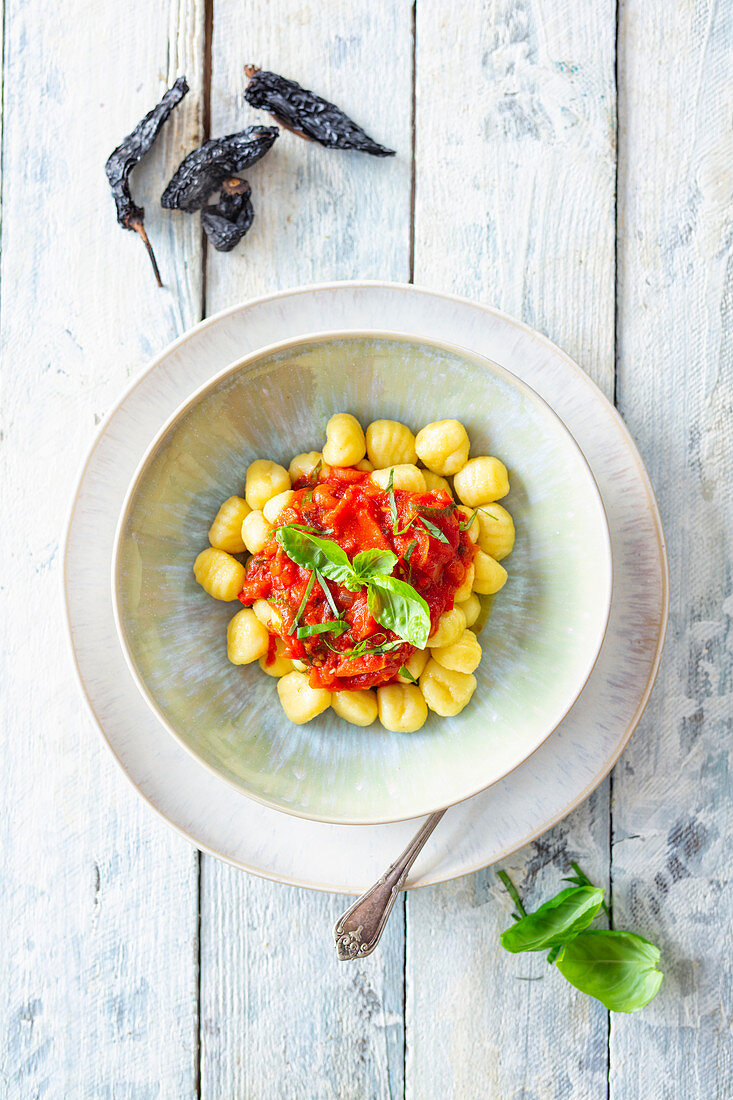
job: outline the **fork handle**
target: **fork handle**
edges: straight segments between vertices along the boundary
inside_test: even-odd
[[[374,885],[355,902],[339,919],[335,926],[334,933],[338,958],[343,961],[367,956],[376,948],[398,895],[413,864],[426,842],[446,811],[442,809],[429,816],[403,852]]]

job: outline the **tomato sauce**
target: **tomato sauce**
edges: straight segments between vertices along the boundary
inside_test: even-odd
[[[410,584],[428,604],[433,632],[442,613],[452,608],[455,591],[461,586],[476,551],[469,535],[459,527],[460,515],[448,494],[441,490],[418,493],[394,489],[397,521],[393,520],[389,495],[371,480],[368,473],[351,468],[330,467],[313,482],[303,479],[294,484],[294,497],[278,518],[278,525],[302,524],[337,542],[352,560],[357,552],[369,549],[389,550],[399,558],[392,574]],[[366,587],[354,593],[334,581],[323,579],[331,599],[317,580],[305,598],[313,573],[289,559],[273,534],[263,550],[248,561],[240,601],[246,606],[261,598],[270,601],[275,614],[269,628],[282,638],[286,655],[308,665],[310,685],[335,691],[363,689],[395,681],[399,669],[414,652],[414,647],[374,620],[368,608]],[[334,621],[331,600],[349,627],[340,637],[329,633],[298,639],[294,627]],[[430,532],[420,518],[441,531],[443,539]],[[297,611],[306,600],[296,624]]]

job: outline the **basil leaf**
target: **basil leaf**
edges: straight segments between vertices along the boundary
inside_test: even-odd
[[[418,680],[414,677],[406,666],[407,665],[401,665],[397,674],[407,679],[414,684],[418,684]]]
[[[564,944],[588,927],[600,910],[604,894],[601,888],[588,886],[566,888],[502,933],[500,938],[502,946],[510,952],[541,951]]]
[[[430,612],[427,604],[415,589],[405,582],[390,576],[378,576],[370,579],[368,590],[368,606],[371,614],[380,625],[394,631],[400,638],[421,649],[425,647],[430,631]]]
[[[449,540],[439,528],[429,521],[421,516],[417,517],[431,536],[446,544],[450,544]]]
[[[349,629],[349,624],[342,620],[338,620],[329,622],[312,624],[297,628],[297,638],[300,639],[316,635],[327,633],[332,633],[339,636]]]
[[[374,575],[387,575],[391,574],[398,560],[395,554],[387,550],[370,549],[356,554],[352,562],[352,566],[359,579],[365,583]]]
[[[320,538],[289,525],[285,525],[276,531],[276,538],[289,558],[297,564],[321,574],[347,587],[355,592],[360,586],[348,557],[344,550],[335,541]]]
[[[563,947],[556,961],[557,968],[574,987],[599,1000],[608,1010],[620,1012],[634,1012],[644,1007],[658,992],[664,976],[657,968],[660,957],[659,948],[631,932],[608,930],[590,930],[582,933]]]
[[[288,633],[291,635],[295,632],[297,625],[304,611],[315,582],[315,575],[311,573],[302,599]]]

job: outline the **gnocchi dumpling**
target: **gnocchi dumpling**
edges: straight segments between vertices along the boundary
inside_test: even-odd
[[[257,510],[251,512],[246,516],[242,526],[242,538],[248,551],[253,554],[260,553],[271,537],[275,528],[266,520],[262,511]]]
[[[362,727],[370,726],[376,719],[378,712],[377,693],[372,690],[346,690],[332,693],[331,707],[337,715],[349,723]]]
[[[507,572],[505,568],[482,550],[477,549],[474,560],[475,575],[473,583],[474,592],[485,595],[497,593],[504,585],[507,579]]]
[[[208,537],[212,547],[234,554],[244,552],[246,548],[242,536],[242,523],[251,510],[243,498],[234,495],[223,502],[209,530]]]
[[[467,431],[461,423],[453,418],[428,424],[417,435],[415,445],[418,457],[428,469],[443,477],[455,474],[466,464],[469,455],[470,443]]]
[[[376,470],[399,465],[415,465],[418,457],[415,447],[415,438],[411,430],[405,425],[393,420],[376,420],[369,425],[366,432],[367,455]]]
[[[242,608],[229,622],[227,629],[227,654],[229,659],[233,664],[242,665],[252,663],[268,653],[269,635],[267,629],[260,621],[251,608]]]
[[[457,495],[464,504],[474,507],[501,499],[509,492],[508,472],[505,465],[496,457],[483,456],[469,460],[461,470],[455,475],[454,484]]]
[[[452,497],[452,490],[450,484],[447,479],[439,475],[428,469],[422,471],[426,486],[428,491],[443,491],[447,493]]]
[[[479,617],[481,610],[481,603],[477,595],[473,593],[458,604],[458,605],[465,615],[467,628],[473,627]]]
[[[482,654],[481,647],[475,634],[467,628],[460,637],[450,645],[438,648],[432,647],[432,656],[443,668],[464,673],[473,673],[480,663]]]
[[[252,510],[261,510],[267,501],[278,494],[291,488],[290,476],[285,468],[271,460],[258,459],[251,463],[247,470],[245,485],[245,496],[246,502]]]
[[[286,490],[273,497],[265,503],[262,511],[266,521],[271,525],[275,525],[281,512],[291,503],[294,495],[292,490]]]
[[[287,657],[282,639],[278,637],[275,644],[275,650],[274,659],[268,664],[268,653],[266,653],[259,658],[259,664],[263,672],[273,677],[281,677],[293,671],[294,666],[292,660]]]
[[[411,683],[418,680],[429,658],[430,654],[427,650],[416,649],[403,666],[410,675],[406,676],[400,673],[397,678],[400,683]]]
[[[415,732],[423,726],[427,718],[427,705],[419,687],[411,684],[389,684],[378,687],[377,692],[379,718],[382,725],[391,732]]]
[[[291,461],[288,470],[289,477],[292,483],[302,478],[306,478],[310,477],[318,467],[319,461],[321,464],[320,470],[327,473],[328,469],[323,463],[322,452],[310,451],[295,456]]]
[[[275,609],[271,603],[264,599],[256,599],[252,605],[252,609],[255,615],[268,631],[274,630],[275,625],[279,618]]]
[[[277,689],[281,704],[288,719],[295,724],[304,724],[325,711],[331,705],[331,693],[325,689],[310,687],[308,674],[297,671],[293,671],[285,675],[278,680]]]
[[[411,464],[402,464],[375,470],[371,475],[371,480],[386,491],[388,487],[391,475],[394,489],[405,490],[413,492],[426,492],[426,486],[423,471]]]
[[[420,688],[427,706],[441,717],[456,716],[468,704],[477,686],[476,678],[472,674],[448,669],[439,664],[435,659],[430,659],[420,678]]]
[[[245,571],[244,566],[227,552],[214,548],[208,548],[201,552],[195,560],[193,569],[195,578],[208,594],[217,600],[228,601],[235,600],[242,589]]]
[[[478,540],[480,548],[497,561],[501,561],[511,553],[515,540],[515,528],[511,514],[501,505],[497,503],[488,503],[481,506],[477,512]]]
[[[326,430],[326,443],[323,449],[323,455],[324,461],[333,466],[345,467],[354,465],[365,457],[366,451],[366,442],[364,433],[360,424],[354,416],[348,413],[337,413],[329,419]]]
[[[476,568],[473,561],[468,567],[463,581],[454,594],[454,603],[461,603],[468,598],[474,589],[475,573]]]
[[[435,631],[428,639],[428,648],[440,648],[453,644],[462,635],[466,628],[466,621],[463,612],[455,606],[450,610],[443,612],[438,621]]]

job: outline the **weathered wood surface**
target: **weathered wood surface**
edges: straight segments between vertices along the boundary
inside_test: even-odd
[[[622,9],[619,42],[619,160],[618,405],[641,449],[657,491],[668,542],[671,577],[671,611],[667,647],[657,686],[640,728],[614,773],[612,879],[616,921],[641,929],[663,949],[667,979],[659,996],[639,1017],[611,1017],[611,1095],[705,1098],[733,1096],[733,892],[731,888],[731,771],[732,689],[730,549],[733,526],[733,361],[731,296],[733,292],[733,173],[731,127],[733,112],[733,7],[710,0],[696,4],[650,5],[641,0],[627,0]]]
[[[72,0],[50,13],[42,4],[10,0],[5,7],[2,266],[3,458],[3,608],[0,650],[8,662],[2,677],[2,948],[0,960],[2,1058],[0,1094],[9,1097],[193,1097],[198,1037],[196,974],[197,859],[191,848],[156,820],[118,771],[83,707],[66,650],[60,606],[60,542],[73,482],[98,422],[129,378],[152,353],[199,318],[201,274],[198,234],[174,232],[158,210],[159,181],[200,132],[203,6],[184,0],[169,10],[135,2],[117,11]],[[167,288],[158,292],[141,242],[117,227],[103,168],[106,157],[181,70],[187,73],[193,90],[136,181]]]
[[[224,257],[209,250],[204,269],[198,219],[159,211],[160,181],[204,132],[205,0],[176,0],[165,9],[132,0],[120,11],[70,0],[49,16],[39,0],[5,0],[2,265],[4,617],[2,800],[3,924],[0,1094],[12,1097],[440,1097],[725,1097],[732,1093],[727,725],[730,721],[729,588],[731,357],[730,334],[730,7],[726,4],[625,0],[618,28],[619,189],[615,214],[615,6],[608,0],[470,0],[456,7],[433,0],[328,0],[318,5],[211,0],[211,133],[256,120],[242,100],[244,62],[273,67],[334,98],[399,155],[390,161],[327,152],[284,133],[266,162],[249,172],[257,218],[245,246]],[[661,943],[667,977],[661,997],[640,1016],[611,1018],[538,961],[501,955],[496,945],[510,908],[492,870],[412,895],[397,909],[379,954],[355,966],[338,966],[327,935],[344,901],[262,882],[195,853],[156,819],[119,776],[84,711],[62,647],[58,587],[60,533],[77,465],[99,420],[144,361],[202,316],[248,296],[300,283],[353,276],[408,280],[498,305],[556,339],[613,395],[615,349],[619,406],[642,448],[659,494],[670,543],[674,611],[661,679],[643,724],[608,783],[560,825],[505,863],[531,905],[554,891],[571,857],[614,890],[615,918]],[[167,287],[157,292],[140,242],[117,227],[101,167],[111,148],[183,70],[193,89],[136,180]],[[618,230],[618,305],[614,298],[615,226]],[[33,218],[32,195],[44,194],[43,217]]]
[[[417,64],[415,281],[441,290],[447,287],[503,309],[544,332],[573,355],[609,395],[613,395],[614,355],[615,10],[610,0],[592,5],[580,0],[551,4],[484,3],[478,0],[451,7],[436,0],[417,6]],[[416,1100],[486,1096],[597,1097],[605,1094],[607,1074],[607,1015],[601,1006],[567,989],[541,958],[510,957],[495,950],[499,934],[509,922],[510,903],[492,868],[475,875],[407,897],[407,1094]],[[532,905],[555,893],[572,857],[600,882],[608,875],[608,795],[607,784],[552,831],[518,853],[506,866]],[[443,58],[460,54],[461,65],[445,66]],[[440,69],[440,95],[431,92]]]

